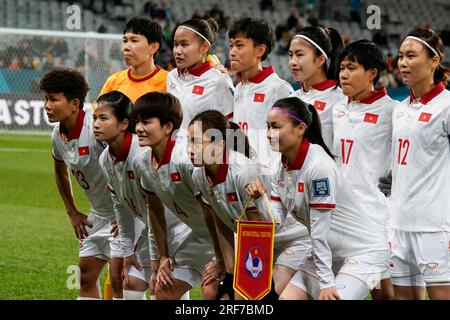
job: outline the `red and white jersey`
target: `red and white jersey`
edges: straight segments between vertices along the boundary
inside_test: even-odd
[[[134,219],[138,219],[143,222],[145,226],[150,226],[149,221],[145,196],[141,187],[140,179],[139,162],[141,155],[147,148],[140,147],[137,136],[127,133],[123,144],[116,159],[115,160],[109,152],[109,146],[105,149],[100,158],[100,164],[105,175],[117,209],[117,220],[119,227],[122,244],[122,249],[125,257],[133,254],[134,250],[135,228],[135,224]],[[171,230],[168,236],[173,237],[175,243],[176,236],[172,232],[177,230],[173,227],[180,222],[173,217],[172,213],[166,211],[167,230]],[[150,227],[150,239],[151,259],[154,260],[158,258],[157,248],[151,232]],[[184,233],[184,228],[181,228],[180,235]]]
[[[114,212],[113,203],[109,194],[106,181],[101,172],[99,162],[99,158],[106,145],[96,141],[93,131],[93,110],[89,107],[84,110],[80,110],[77,120],[75,128],[69,133],[67,142],[63,141],[60,131],[60,127],[59,122],[54,128],[52,134],[52,153],[55,160],[64,162],[71,173],[76,179],[86,195],[92,208],[92,212],[103,217],[109,217],[114,216]]]
[[[296,97],[307,103],[314,105],[320,117],[321,126],[323,139],[328,148],[331,150],[333,149],[333,108],[339,101],[347,99],[343,94],[341,88],[336,86],[338,82],[333,80],[327,80],[312,86],[309,91],[304,91],[302,87],[298,90],[291,94],[291,96]]]
[[[153,154],[151,149],[145,151],[142,155],[140,163],[141,167],[141,185],[145,192],[151,194],[155,194],[165,206],[169,208],[171,212],[175,213],[179,219],[187,225],[199,236],[206,239],[210,239],[210,234],[204,218],[202,207],[194,196],[194,184],[192,178],[192,172],[194,168],[187,153],[187,147],[182,138],[177,140],[169,140],[164,151],[163,156],[156,169],[152,166],[153,158]]]
[[[228,158],[219,168],[215,179],[211,184],[206,175],[205,168],[195,168],[193,172],[192,177],[196,187],[196,193],[200,193],[202,197],[209,205],[215,213],[229,228],[235,232],[237,227],[236,220],[238,220],[246,204],[248,203],[246,212],[259,212],[262,216],[262,220],[271,220],[272,218],[268,212],[267,206],[262,196],[256,200],[250,200],[245,190],[246,185],[259,179],[266,185],[270,185],[270,176],[264,172],[268,169],[263,168],[255,161],[250,159],[239,153],[230,150],[228,153]],[[289,218],[280,220],[278,216],[273,215],[276,224],[275,235],[275,247],[278,243],[300,238],[307,235],[307,230],[293,219]],[[243,214],[243,219],[248,219],[247,215]]]
[[[246,82],[240,82],[236,87],[234,99],[234,114],[233,121],[240,125],[243,131],[247,134],[251,148],[253,149],[255,154],[252,154],[252,158],[256,158],[264,165],[276,170],[276,167],[271,166],[279,163],[280,153],[272,151],[270,144],[267,138],[267,116],[276,101],[280,99],[286,98],[294,91],[291,85],[287,82],[279,78],[272,66],[264,69]]]
[[[229,119],[233,117],[233,110],[234,102],[233,98],[234,92],[234,87],[231,78],[227,75],[214,68],[211,62],[208,61],[189,72],[184,73],[180,73],[178,69],[173,69],[169,74],[167,80],[167,92],[172,94],[179,99],[183,112],[183,121],[180,129],[187,130],[189,123],[197,114],[207,110],[213,109],[221,112]]]
[[[361,209],[373,227],[386,235],[390,217],[390,205],[389,200],[378,188],[379,178],[387,175],[391,168],[392,122],[392,112],[399,103],[388,97],[386,89],[382,88],[361,101],[352,101],[348,99],[340,102],[334,106],[333,113],[334,141],[334,153],[341,176],[347,181],[356,202],[360,204]]]
[[[440,83],[421,97],[418,102],[414,102],[412,95],[395,108],[393,115],[393,139],[392,146],[393,167],[392,174],[393,178],[392,191],[392,217],[391,222],[392,228],[404,231],[417,232],[427,232],[450,231],[450,147],[449,143],[450,127],[450,92],[445,89],[444,84]]]

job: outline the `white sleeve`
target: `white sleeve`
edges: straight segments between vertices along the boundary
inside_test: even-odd
[[[291,85],[287,82],[286,81],[282,81],[279,86],[274,90],[276,90],[274,95],[275,99],[274,102],[278,100],[286,98],[290,96],[294,91],[294,90]]]
[[[285,206],[282,202],[279,194],[277,181],[276,176],[277,175],[273,175],[270,184],[270,204],[273,216],[278,228],[281,229],[286,219],[288,212],[287,208]]]
[[[217,95],[216,95],[218,103],[221,107],[221,111],[231,122],[233,117],[234,103],[234,87],[231,78],[225,75],[221,75],[220,79],[217,85]]]
[[[55,160],[62,162],[63,160],[63,158],[58,147],[58,143],[57,141],[58,137],[57,137],[59,129],[58,130],[59,126],[56,126],[53,131],[52,134],[52,155]]]

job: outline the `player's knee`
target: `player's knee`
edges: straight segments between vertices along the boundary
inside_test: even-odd
[[[123,292],[123,296],[124,300],[147,300],[145,293],[145,291],[126,290],[124,288]]]
[[[122,276],[120,274],[116,275],[114,274],[110,274],[110,280],[111,286],[114,292],[118,292],[122,290],[122,286],[123,280]]]
[[[202,288],[202,296],[204,300],[215,300],[217,296],[218,290],[218,285],[209,285]]]
[[[177,294],[172,290],[171,290],[167,287],[162,286],[160,285],[156,285],[155,293],[157,301],[158,300],[178,300],[182,294]]]

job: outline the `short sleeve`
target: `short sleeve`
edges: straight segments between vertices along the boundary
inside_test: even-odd
[[[60,162],[64,162],[63,157],[60,151],[60,147],[61,147],[60,143],[58,143],[58,139],[61,139],[58,137],[59,131],[59,126],[56,126],[53,131],[52,134],[52,155],[55,160]]]

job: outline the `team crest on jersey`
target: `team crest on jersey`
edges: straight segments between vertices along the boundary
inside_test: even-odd
[[[251,278],[255,279],[259,278],[262,274],[265,266],[265,259],[263,250],[258,246],[254,246],[250,248],[250,249],[247,253],[245,260],[245,264],[246,270],[248,274]]]
[[[128,178],[131,179],[135,179],[135,176],[133,171],[127,171]]]
[[[326,105],[326,103],[321,101],[318,101],[318,100],[314,102],[314,106],[316,110],[323,111],[325,109]]]
[[[181,182],[182,178],[181,180],[181,176],[179,172],[172,172],[174,173],[170,173],[171,179],[171,181],[175,183],[176,182]]]
[[[254,98],[254,102],[256,102],[263,103],[265,99],[265,94],[261,93],[255,93]]]
[[[432,114],[423,112],[420,114],[419,121],[428,123],[430,121]]]
[[[202,95],[204,91],[204,87],[202,86],[195,85],[193,88],[192,92],[193,94]]]
[[[326,178],[322,179],[312,180],[313,184],[314,196],[317,197],[325,197],[330,196],[329,182],[328,178]]]
[[[298,182],[298,192],[303,193],[304,191],[304,183],[302,182]]]
[[[81,146],[83,147],[79,147],[78,150],[79,156],[82,156],[89,155],[89,147],[87,146]]]
[[[366,122],[376,124],[378,120],[378,118],[379,116],[375,114],[367,113],[366,113],[364,117],[364,122]]]

